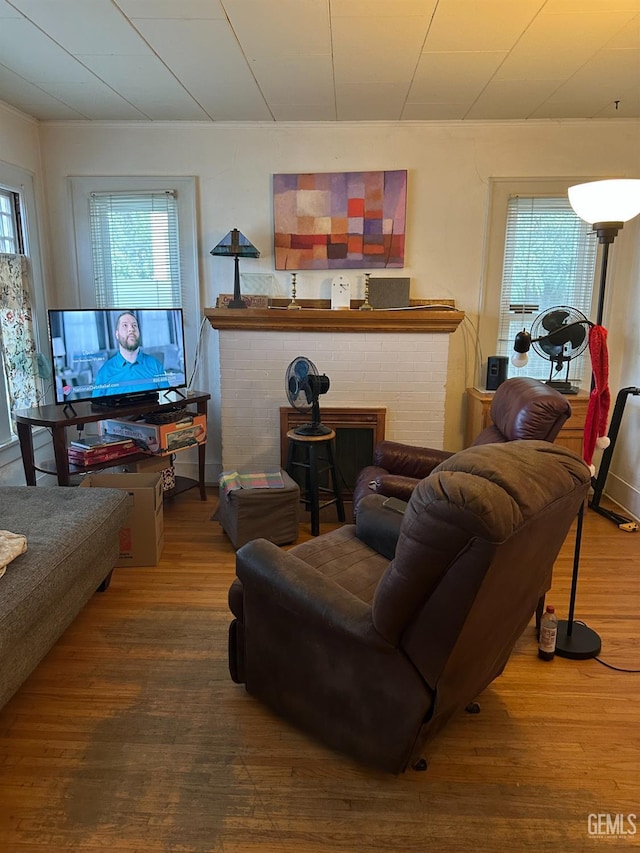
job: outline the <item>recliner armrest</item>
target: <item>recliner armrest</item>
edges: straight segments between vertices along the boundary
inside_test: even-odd
[[[356,535],[358,539],[391,561],[394,557],[403,515],[384,506],[386,498],[380,495],[370,495],[361,500],[356,518]]]
[[[384,440],[378,443],[374,449],[373,460],[373,465],[381,467],[392,473],[416,479],[422,479],[429,475],[436,466],[453,455],[452,452],[416,446]]]

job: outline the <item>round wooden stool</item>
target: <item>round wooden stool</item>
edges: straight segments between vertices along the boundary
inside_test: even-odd
[[[319,535],[319,511],[335,503],[339,521],[345,521],[345,513],[335,463],[333,444],[336,432],[332,430],[322,435],[300,435],[292,429],[286,433],[289,441],[286,471],[295,480],[293,472],[296,467],[305,469],[305,484],[301,496],[301,502],[310,508],[311,516],[311,532],[313,536]],[[320,486],[320,475],[326,471],[330,471],[331,487]],[[303,453],[303,460],[296,459],[295,448],[300,447]],[[334,495],[331,499],[321,502],[320,495],[327,493]]]

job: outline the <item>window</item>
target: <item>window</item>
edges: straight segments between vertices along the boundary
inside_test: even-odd
[[[45,320],[44,315],[43,277],[40,262],[34,189],[32,175],[19,168],[0,161],[0,341],[2,348],[0,363],[0,446],[8,445],[16,439],[11,410],[35,406],[41,401],[51,383]],[[9,458],[3,454],[2,463]]]
[[[514,197],[508,201],[497,352],[501,355],[512,355],[515,335],[523,328],[530,330],[531,324],[539,314],[555,306],[569,306],[589,317],[593,288],[597,242],[590,226],[575,215],[567,198]],[[552,366],[547,359],[537,354],[532,346],[526,375],[548,380]],[[570,363],[570,378],[579,380],[581,372],[579,359]],[[510,375],[517,375],[517,369],[513,368]]]
[[[187,177],[133,178],[74,177],[70,179],[75,236],[78,279],[76,304],[59,306],[63,308],[88,308],[183,307],[188,368],[194,364],[200,319],[196,224],[195,179]]]
[[[24,252],[24,241],[22,231],[22,222],[20,214],[20,197],[18,193],[0,187],[0,252],[16,254]]]
[[[590,319],[593,295],[597,239],[590,226],[577,217],[570,206],[566,191],[571,182],[498,182],[494,188],[491,216],[487,272],[487,288],[484,301],[482,346],[485,351],[508,356],[512,356],[515,334],[523,329],[530,331],[534,320],[548,309],[559,306],[575,308]],[[554,378],[566,379],[566,367],[562,367],[562,375],[555,375],[555,369],[549,360],[537,354],[532,346],[526,368],[519,370],[509,363],[509,376],[526,375],[545,380],[554,372]],[[587,366],[587,358],[572,359],[569,365],[569,379],[580,384]]]
[[[91,193],[89,201],[93,270],[98,307],[126,306],[147,307],[180,307],[182,302],[177,208],[175,192]]]

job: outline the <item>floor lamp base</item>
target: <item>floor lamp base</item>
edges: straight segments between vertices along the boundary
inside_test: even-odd
[[[598,634],[587,626],[581,623],[573,622],[571,634],[567,634],[569,624],[567,620],[559,620],[556,641],[556,655],[573,660],[586,660],[597,656],[601,649],[601,640]]]

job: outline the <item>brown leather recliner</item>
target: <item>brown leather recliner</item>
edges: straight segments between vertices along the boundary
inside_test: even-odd
[[[571,408],[566,398],[555,389],[535,379],[524,377],[516,377],[503,382],[496,391],[490,407],[490,416],[493,423],[481,432],[473,442],[473,446],[521,439],[554,441],[563,425],[571,414]],[[374,449],[372,465],[365,468],[358,474],[353,495],[353,510],[356,515],[361,499],[373,492],[407,501],[418,482],[429,474],[440,463],[451,456],[452,452],[404,444],[386,440],[378,443]]]
[[[569,450],[543,441],[519,441],[468,448],[448,459],[414,489],[397,538],[390,544],[391,560],[379,551],[385,517],[393,514],[376,494],[364,500],[356,525],[348,525],[284,551],[263,538],[249,542],[236,553],[236,577],[228,598],[234,618],[230,628],[229,663],[232,679],[285,718],[330,746],[387,771],[400,772],[421,755],[422,746],[455,714],[472,702],[502,671],[515,644],[529,622],[540,596],[550,587],[553,563],[590,485],[590,471],[582,460]]]

